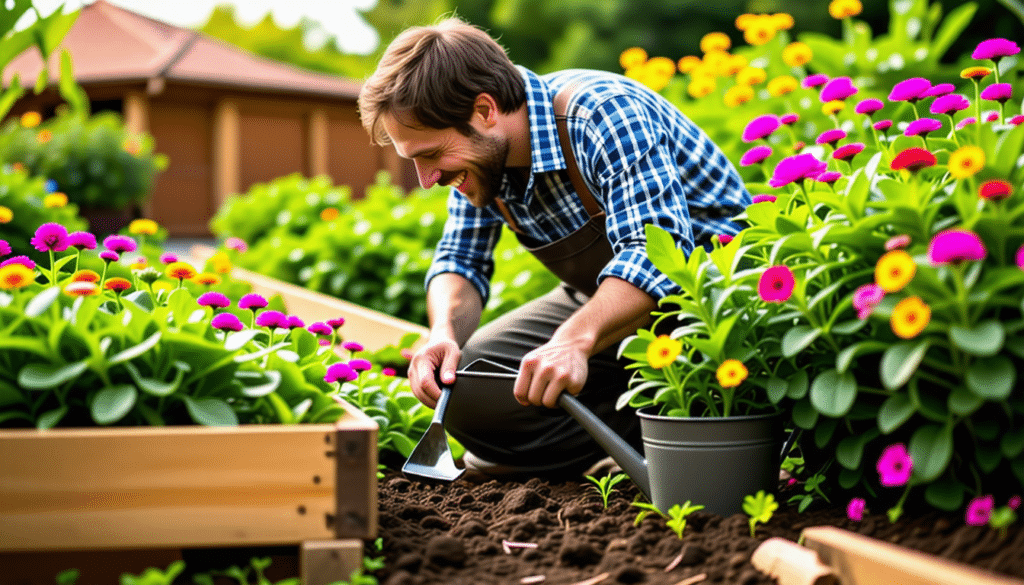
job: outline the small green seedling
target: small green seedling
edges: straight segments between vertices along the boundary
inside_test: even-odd
[[[989,521],[989,525],[993,528],[997,529],[1001,539],[1005,539],[1008,531],[1008,527],[1017,521],[1017,514],[1010,506],[1003,506],[994,510],[991,514]]]
[[[643,519],[650,514],[654,513],[665,518],[669,518],[665,514],[658,509],[651,503],[640,501],[643,496],[638,494],[631,505],[641,509],[633,522],[634,526],[639,526]]]
[[[608,506],[608,499],[613,490],[614,486],[618,483],[628,478],[627,474],[619,473],[613,476],[607,475],[599,479],[589,475],[584,477],[595,484],[595,488],[601,496],[605,510]]]
[[[693,512],[704,509],[704,505],[692,505],[688,499],[682,506],[678,504],[673,505],[668,511],[669,518],[666,523],[673,531],[679,539],[682,539],[682,534],[686,525],[686,517]]]
[[[748,495],[744,498],[743,509],[750,517],[748,521],[750,529],[751,538],[755,536],[755,527],[757,523],[767,523],[772,517],[774,512],[778,509],[779,505],[775,500],[773,494],[767,493],[763,490],[759,490],[755,495]]]

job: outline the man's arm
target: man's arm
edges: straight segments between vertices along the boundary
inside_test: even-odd
[[[461,354],[460,348],[477,328],[483,310],[482,300],[476,287],[466,278],[456,273],[441,273],[431,279],[427,293],[427,310],[431,326],[428,341],[412,358],[408,375],[413,393],[426,406],[434,408],[441,392],[434,377],[439,372],[442,383],[448,384],[453,383]]]
[[[552,408],[556,407],[558,397],[564,389],[574,395],[581,391],[588,377],[588,358],[618,342],[650,322],[652,312],[657,305],[653,298],[637,287],[621,279],[609,277],[602,282],[594,296],[559,327],[549,342],[525,355],[514,388],[516,399],[522,404],[543,405]]]

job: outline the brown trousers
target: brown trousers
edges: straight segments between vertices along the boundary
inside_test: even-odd
[[[562,409],[520,405],[509,391],[498,392],[484,385],[474,388],[455,384],[445,418],[445,428],[474,455],[487,461],[520,469],[523,473],[580,472],[606,455],[578,424]],[[470,338],[463,349],[460,369],[478,358],[484,358],[517,369],[525,354],[549,341],[556,329],[586,301],[587,297],[564,285],[560,285],[549,293],[485,325]],[[627,388],[629,372],[624,369],[624,362],[616,358],[618,343],[589,359],[589,378],[578,398],[628,441],[639,447],[639,422],[632,408],[615,409],[615,401]]]

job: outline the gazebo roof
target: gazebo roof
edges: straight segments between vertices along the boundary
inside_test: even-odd
[[[130,82],[167,81],[265,91],[296,93],[352,99],[358,95],[360,83],[350,79],[306,71],[287,64],[263,58],[199,32],[174,26],[121,8],[103,0],[98,0],[82,8],[78,18],[50,60],[50,75],[52,82],[58,78],[60,53],[66,48],[71,54],[76,80],[81,84]],[[41,67],[41,56],[33,47],[11,61],[4,71],[4,83],[18,73],[25,84],[35,79]]]

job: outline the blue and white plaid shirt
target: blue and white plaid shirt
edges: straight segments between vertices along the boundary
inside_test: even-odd
[[[575,157],[583,177],[606,214],[606,232],[615,255],[600,273],[599,282],[610,275],[625,280],[658,299],[678,291],[678,287],[652,265],[645,252],[645,224],[652,223],[669,231],[688,256],[696,242],[706,246],[713,234],[737,234],[740,228],[730,220],[750,204],[750,196],[732,164],[702,130],[662,96],[624,76],[601,71],[569,70],[541,76],[520,67],[525,79],[531,136],[532,164],[524,193],[513,186],[506,175],[499,194],[528,242],[535,246],[553,242],[577,230],[590,219],[570,182],[559,141],[552,101],[557,92],[565,85],[579,80],[568,105],[568,126]],[[446,271],[461,274],[473,283],[486,303],[494,267],[492,253],[505,222],[495,203],[482,210],[473,206],[453,188],[448,199],[448,218],[426,280]]]

